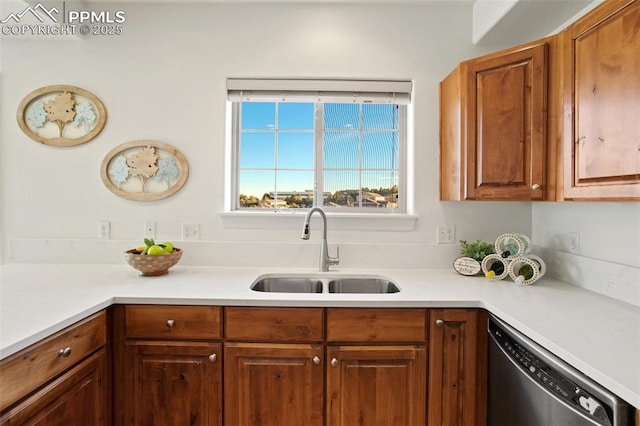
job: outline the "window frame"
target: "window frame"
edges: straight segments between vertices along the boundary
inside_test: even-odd
[[[370,215],[374,214],[385,215],[398,215],[407,214],[407,158],[408,108],[405,104],[390,102],[384,103],[397,105],[398,111],[398,177],[397,181],[398,189],[398,207],[390,208],[362,207],[333,207],[324,205],[324,166],[323,162],[324,130],[324,103],[340,103],[337,99],[331,102],[308,102],[314,104],[314,170],[313,205],[321,207],[328,213],[336,213],[348,215]],[[239,199],[241,112],[241,100],[228,101],[231,105],[230,111],[231,115],[231,151],[230,202],[229,211],[234,212],[262,212],[266,213],[281,212],[306,212],[309,208],[249,208],[241,207]],[[259,99],[254,102],[260,102],[291,103],[284,101]],[[276,173],[277,168],[273,168]],[[363,170],[360,166],[359,171]]]

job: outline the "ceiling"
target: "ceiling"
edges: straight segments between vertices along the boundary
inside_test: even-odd
[[[473,5],[473,42],[477,44],[491,44],[514,45],[549,35],[560,29],[571,21],[604,0],[123,0],[122,3],[156,4],[161,3],[173,3],[177,4],[194,3],[206,4],[227,3],[263,4],[274,3],[325,4],[443,4],[453,3]],[[79,0],[80,3],[104,3],[106,0]],[[37,3],[38,0],[21,0],[25,3]]]
[[[473,42],[477,44],[519,44],[552,34],[580,15],[599,4],[602,0],[476,0],[473,5]]]

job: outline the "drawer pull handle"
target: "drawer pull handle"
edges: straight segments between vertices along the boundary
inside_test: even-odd
[[[209,356],[209,361],[213,363],[217,361],[217,354],[214,353]]]
[[[169,319],[168,321],[167,319],[166,326],[169,328],[173,328],[175,324],[175,321],[173,319]]]
[[[335,367],[338,366],[339,361],[335,358],[332,358],[331,362],[331,366]]]
[[[63,349],[61,349],[59,350],[58,355],[59,357],[64,358],[68,358],[71,354],[72,350],[71,347],[67,347]]]
[[[438,328],[440,328],[444,326],[444,321],[441,319],[436,319],[435,323]]]
[[[541,186],[540,185],[536,183],[537,184],[533,184],[532,187],[532,189],[535,191],[537,191],[541,189]]]
[[[321,361],[321,360],[318,356],[314,356],[314,358],[312,360],[315,365],[319,365]]]

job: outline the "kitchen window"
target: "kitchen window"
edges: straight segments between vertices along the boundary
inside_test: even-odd
[[[227,81],[228,97],[231,104],[231,157],[230,211],[290,212],[321,205],[327,212],[402,214],[406,213],[406,168],[407,106],[410,99],[411,83],[395,81],[290,80],[261,80],[231,79]]]

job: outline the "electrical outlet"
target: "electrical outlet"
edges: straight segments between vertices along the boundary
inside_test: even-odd
[[[196,240],[200,240],[200,224],[182,224],[182,241]]]
[[[569,232],[568,235],[568,252],[574,254],[579,254],[580,250],[580,234],[577,232]]]
[[[110,237],[110,222],[106,221],[100,221],[99,223],[99,227],[98,238],[101,239],[109,239]]]
[[[437,244],[455,244],[455,225],[437,225]]]
[[[145,238],[154,239],[156,238],[156,222],[152,221],[146,221],[145,224],[145,229],[144,236]]]

